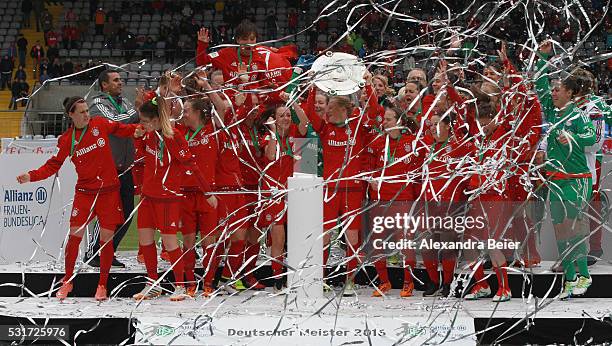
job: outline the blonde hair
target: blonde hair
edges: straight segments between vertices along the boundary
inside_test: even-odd
[[[379,75],[375,75],[372,77],[372,81],[374,81],[376,79],[380,80],[383,84],[385,88],[385,94],[389,96],[393,96],[394,95],[394,91],[393,89],[389,87],[388,79],[386,76],[377,74]]]
[[[167,138],[172,138],[174,135],[174,130],[171,123],[170,118],[170,102],[164,98],[158,96],[147,102],[143,104],[140,108],[140,114],[146,117],[151,119],[155,118],[159,118],[160,123],[163,136]]]

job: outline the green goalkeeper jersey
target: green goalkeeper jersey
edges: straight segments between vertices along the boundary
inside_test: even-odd
[[[595,128],[590,118],[584,113],[571,101],[551,122],[550,130],[548,134],[547,153],[547,171],[574,174],[590,173],[590,168],[588,163],[587,154],[584,147],[595,145],[596,141],[596,137]],[[564,132],[569,134],[570,138],[568,144],[562,144],[558,141],[558,137]]]

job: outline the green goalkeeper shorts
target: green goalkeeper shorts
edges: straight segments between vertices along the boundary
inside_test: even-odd
[[[567,179],[551,180],[548,185],[549,187],[549,196],[552,224],[560,224],[566,219],[576,219],[584,212],[586,212],[586,207],[592,196],[592,178],[579,178],[575,179]]]

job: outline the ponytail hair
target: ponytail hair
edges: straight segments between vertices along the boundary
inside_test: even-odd
[[[159,118],[160,123],[163,136],[167,138],[172,138],[174,135],[174,130],[171,124],[170,119],[170,106],[169,102],[162,97],[156,97],[151,100],[143,104],[140,108],[140,114],[150,119]]]
[[[86,102],[82,97],[78,96],[73,96],[71,97],[66,97],[63,102],[63,106],[65,114],[69,115],[69,113],[73,112],[76,105],[77,104]]]

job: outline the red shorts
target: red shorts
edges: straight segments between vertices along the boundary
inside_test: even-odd
[[[250,216],[245,207],[245,198],[243,193],[236,192],[236,193],[225,194],[217,196],[218,200],[218,215],[219,223],[223,223],[225,227],[230,227],[231,229],[242,228],[250,227],[250,222],[247,218]]]
[[[287,219],[287,215],[286,204],[284,198],[280,198],[276,199],[268,199],[263,203],[261,212],[258,213],[257,226],[260,227],[267,227],[273,224],[284,224]]]
[[[136,195],[140,195],[142,186],[144,170],[144,165],[139,164],[135,164],[132,169],[132,173],[134,186],[134,194]]]
[[[91,222],[94,217],[97,217],[101,228],[114,231],[120,225],[124,222],[123,213],[119,190],[97,194],[88,194],[77,192],[75,193],[70,220],[70,228],[79,228]]]
[[[512,212],[512,206],[508,199],[498,195],[492,195],[486,194],[471,202],[470,208],[468,214],[475,219],[474,226],[466,231],[466,234],[469,238],[481,240],[493,239],[497,240],[508,239],[512,239],[513,235],[511,227],[508,223]]]
[[[337,227],[337,218],[350,218],[348,229],[361,229],[361,221],[362,215],[358,211],[361,209],[363,200],[363,191],[359,188],[353,188],[349,189],[345,188],[339,188],[335,191],[335,187],[327,187],[325,192],[324,201],[324,228],[327,230]]]
[[[159,230],[163,234],[176,234],[179,229],[181,205],[181,200],[154,200],[144,197],[138,211],[137,225],[138,229],[144,229],[146,228]]]
[[[203,237],[216,233],[218,221],[217,214],[217,209],[211,207],[207,200],[209,197],[198,191],[191,191],[187,192],[184,192],[185,196],[184,200],[181,202],[180,219],[179,227],[182,234],[194,234],[199,227],[200,236]]]

